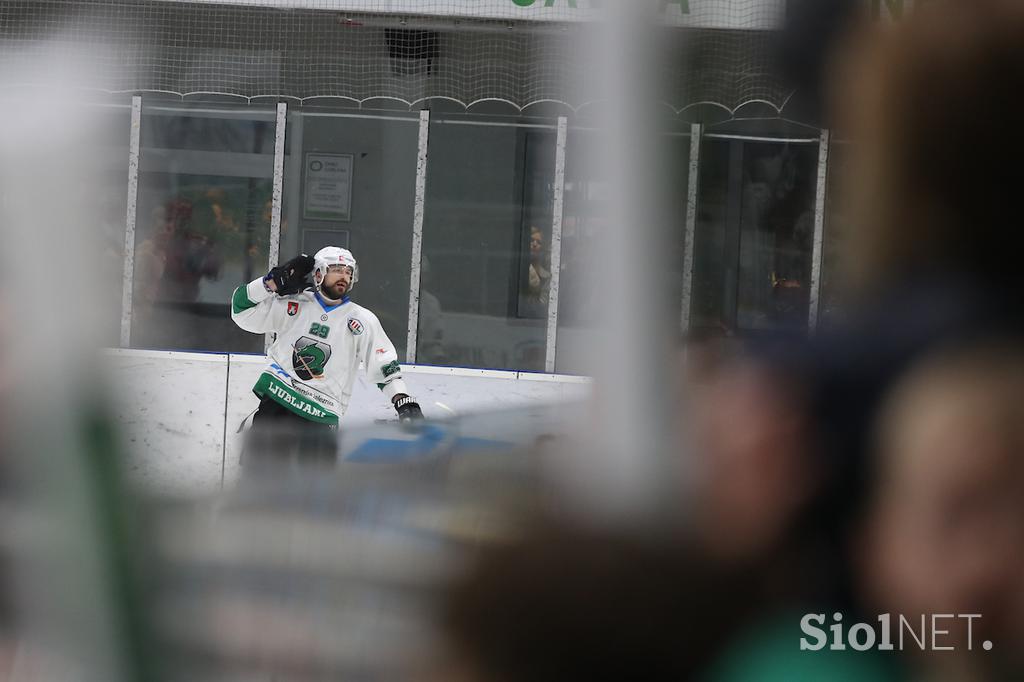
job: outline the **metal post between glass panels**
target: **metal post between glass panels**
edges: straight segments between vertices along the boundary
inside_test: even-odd
[[[681,332],[685,334],[689,331],[692,290],[692,280],[694,261],[694,243],[696,223],[701,139],[703,128],[702,124],[692,124],[690,131],[690,143],[686,219],[684,242],[683,277],[681,301]]]
[[[545,372],[554,373],[556,359],[560,269],[565,178],[565,160],[567,132],[567,117],[559,117],[557,130],[556,147],[551,248],[551,260],[549,266],[551,276],[549,288],[545,367]]]
[[[824,229],[830,143],[830,134],[828,130],[823,130],[820,137],[814,223],[814,233],[811,266],[811,277],[809,293],[808,330],[812,335],[816,330],[819,314],[820,291],[823,254],[823,235]]]
[[[422,234],[423,228],[429,133],[429,109],[420,112],[415,190],[410,280],[408,328],[406,362],[411,364],[416,362],[420,289],[422,246]]]
[[[273,268],[278,264],[280,253],[281,221],[285,153],[285,140],[287,121],[287,103],[277,103],[276,116],[272,197],[268,268]],[[268,351],[273,341],[273,335],[269,333],[265,335],[265,351]]]
[[[133,299],[135,236],[137,205],[141,118],[142,98],[137,95],[132,97],[128,173],[128,191],[126,211],[126,226],[124,248],[124,263],[120,336],[120,347],[130,346]]]

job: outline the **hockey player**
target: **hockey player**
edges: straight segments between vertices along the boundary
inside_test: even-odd
[[[275,452],[289,452],[297,436],[300,453],[307,459],[335,460],[335,430],[347,407],[359,366],[392,402],[402,423],[422,419],[420,405],[408,394],[394,346],[374,314],[348,298],[359,277],[358,264],[349,250],[328,246],[311,257],[303,254],[272,270],[266,275],[236,289],[232,299],[232,320],[242,329],[256,333],[276,333],[276,339],[268,351],[268,363],[252,390],[261,400],[253,419],[254,448],[247,445],[247,453],[273,457]],[[312,270],[313,286],[306,279]]]

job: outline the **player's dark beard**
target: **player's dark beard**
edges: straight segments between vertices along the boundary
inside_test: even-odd
[[[324,284],[323,288],[328,297],[334,300],[341,300],[347,292],[348,287],[344,283],[339,281],[339,282],[333,285]]]

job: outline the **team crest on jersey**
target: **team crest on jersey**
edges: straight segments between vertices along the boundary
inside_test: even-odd
[[[289,301],[287,305],[287,314],[290,316],[295,316],[299,310],[299,306],[298,302],[293,301]]]
[[[348,323],[348,328],[353,335],[359,335],[363,333],[364,328],[362,323],[358,319],[354,318],[349,318]]]
[[[331,345],[307,336],[302,336],[294,344],[292,358],[293,368],[300,380],[307,381],[322,377],[332,353]]]

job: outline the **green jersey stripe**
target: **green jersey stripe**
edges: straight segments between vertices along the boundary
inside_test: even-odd
[[[338,416],[325,408],[303,396],[269,372],[264,372],[254,386],[253,391],[256,396],[261,398],[268,397],[301,417],[318,423],[334,425],[338,424]]]
[[[232,297],[232,305],[233,313],[237,314],[245,310],[255,307],[257,304],[250,300],[247,294],[247,289],[245,285],[236,288]]]

